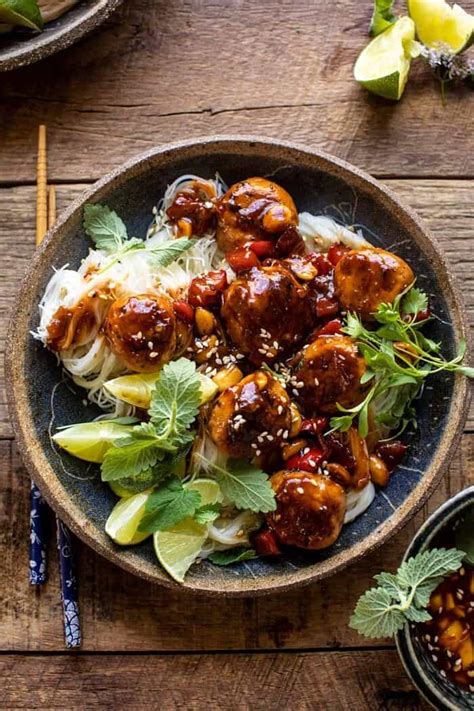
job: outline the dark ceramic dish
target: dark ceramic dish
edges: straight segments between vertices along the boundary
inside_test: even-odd
[[[122,0],[83,0],[63,15],[45,25],[43,32],[37,33],[27,30],[16,28],[11,32],[0,36],[0,71],[12,70],[38,61],[71,45],[100,25],[121,4]]]
[[[397,252],[412,265],[421,286],[429,293],[437,318],[432,324],[430,337],[443,341],[445,356],[452,357],[456,342],[466,334],[463,311],[448,268],[439,249],[413,212],[401,204],[393,193],[366,174],[340,160],[318,152],[270,140],[226,137],[186,142],[155,149],[122,166],[91,187],[64,212],[34,258],[16,301],[7,347],[9,398],[12,416],[26,466],[53,507],[83,540],[119,565],[147,579],[177,588],[156,562],[150,541],[129,549],[118,548],[104,533],[104,523],[116,499],[107,486],[101,484],[97,469],[63,454],[61,458],[52,450],[48,434],[51,417],[51,398],[54,390],[55,426],[83,421],[99,414],[92,406],[84,407],[81,394],[75,396],[62,384],[55,358],[30,336],[38,321],[38,302],[55,267],[68,263],[75,268],[90,246],[81,226],[84,203],[94,201],[106,203],[121,215],[133,235],[144,235],[151,219],[151,211],[169,183],[185,172],[210,177],[218,171],[227,183],[257,174],[274,178],[292,194],[299,209],[331,215],[350,224],[365,225],[370,240]],[[299,585],[333,574],[375,548],[400,528],[433,491],[451,457],[462,430],[468,403],[468,388],[465,378],[443,373],[426,390],[418,406],[419,430],[410,437],[409,455],[364,515],[345,527],[335,546],[319,553],[294,550],[279,560],[259,559],[221,569],[205,562],[189,571],[183,589],[204,593],[231,595],[262,594]]]
[[[413,629],[407,626],[397,634],[396,641],[397,647],[404,666],[411,679],[426,699],[432,706],[440,711],[468,711],[474,709],[474,694],[462,689],[447,679],[442,677],[439,671],[418,639]],[[469,512],[474,510],[474,485],[450,499],[434,512],[419,530],[412,542],[405,553],[404,560],[430,548],[436,544],[435,539],[442,537],[444,532],[452,530],[453,525]]]

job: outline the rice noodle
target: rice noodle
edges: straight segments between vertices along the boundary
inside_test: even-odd
[[[339,242],[353,249],[359,249],[370,245],[363,236],[361,230],[355,232],[340,224],[328,217],[322,215],[316,216],[307,212],[299,213],[299,224],[298,229],[304,240],[308,251],[327,252],[331,246]]]
[[[375,488],[372,482],[370,480],[362,490],[350,490],[347,495],[347,506],[344,521],[344,525],[352,521],[363,513],[371,504],[375,496]]]

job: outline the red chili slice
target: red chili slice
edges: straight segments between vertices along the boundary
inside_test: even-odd
[[[226,254],[226,258],[229,264],[236,273],[248,270],[259,265],[260,263],[258,258],[254,251],[246,247],[242,247]]]
[[[317,253],[313,253],[309,255],[312,262],[316,267],[319,275],[326,276],[333,271],[333,266],[326,256]]]
[[[280,555],[281,551],[275,536],[273,532],[267,529],[259,532],[253,537],[253,544],[258,555],[263,556],[271,556]]]
[[[329,321],[316,331],[316,336],[329,335],[334,335],[341,332],[342,326],[342,322],[338,319],[333,319]]]
[[[339,243],[331,246],[328,252],[328,258],[332,265],[336,266],[340,260],[350,249],[346,246]]]
[[[252,242],[248,245],[250,250],[259,258],[262,259],[268,258],[274,256],[275,252],[275,243],[269,240],[259,240]]]
[[[177,317],[183,321],[190,324],[194,322],[194,318],[195,314],[194,309],[190,304],[184,301],[178,300],[173,302],[173,308]]]
[[[397,440],[389,442],[381,443],[376,447],[375,453],[383,460],[390,472],[400,463],[406,451],[407,447],[408,446]]]
[[[286,463],[286,467],[289,469],[300,470],[310,472],[314,472],[318,467],[324,456],[324,452],[316,448],[311,448],[306,454],[299,453],[289,458]]]
[[[314,418],[308,419],[304,419],[301,426],[300,433],[310,434],[314,435],[322,433],[326,430],[329,424],[329,418],[325,416],[319,416]]]
[[[339,311],[339,303],[335,298],[327,296],[319,296],[316,301],[316,315],[320,318],[326,318],[337,315]]]
[[[193,279],[190,285],[188,295],[188,299],[191,306],[196,307],[200,306],[205,307],[211,307],[219,304],[222,291],[227,287],[227,275],[224,269],[213,272],[209,272]]]

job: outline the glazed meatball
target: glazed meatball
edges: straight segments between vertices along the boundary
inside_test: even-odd
[[[294,394],[305,415],[310,416],[320,413],[330,414],[338,412],[337,403],[345,407],[351,407],[359,403],[364,397],[365,388],[361,385],[360,380],[366,369],[364,358],[359,353],[356,345],[349,337],[338,335],[319,336],[303,350],[299,357],[292,380],[295,387]]]
[[[157,370],[165,363],[182,352],[190,341],[190,327],[175,317],[172,300],[164,295],[146,295],[126,296],[115,301],[111,306],[104,325],[104,330],[112,351],[121,358],[129,369],[138,372],[152,372]]]
[[[186,184],[178,191],[172,203],[166,211],[168,218],[175,227],[177,235],[189,237],[193,235],[199,237],[215,226],[216,218],[216,211],[215,200],[216,194],[214,185],[207,181],[195,179]]]
[[[314,474],[303,471],[281,471],[274,474],[270,480],[276,495],[277,509],[266,517],[269,528],[274,532],[281,543],[311,550],[316,550],[326,548],[334,543],[339,535],[343,524],[346,507],[346,496],[343,488],[329,478],[319,474]]]
[[[275,239],[289,227],[298,225],[298,214],[292,198],[284,189],[275,183],[263,178],[256,177],[234,184],[219,201],[218,208],[217,240],[221,249],[226,252],[236,249],[251,241]]]
[[[212,409],[208,425],[211,438],[218,447],[229,455],[236,458],[249,458],[267,452],[287,439],[292,419],[289,396],[279,382],[269,374],[262,371],[257,371],[241,380],[237,385],[228,388],[219,396]]]
[[[398,256],[379,248],[369,248],[358,250],[352,250],[343,256],[337,264],[334,271],[334,283],[336,295],[343,308],[360,313],[363,317],[368,318],[375,312],[381,303],[390,303],[413,282],[414,278],[413,272],[407,263]]]
[[[267,267],[254,267],[232,283],[224,294],[221,312],[228,334],[239,351],[248,357],[252,363],[259,365],[264,362],[271,363],[278,357],[291,351],[311,328],[313,324],[312,312],[308,304],[308,295],[307,288],[298,282],[288,269],[278,263]]]

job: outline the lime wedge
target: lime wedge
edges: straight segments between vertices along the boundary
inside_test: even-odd
[[[123,486],[117,481],[111,481],[107,482],[114,494],[120,498],[130,498],[135,493],[127,489]]]
[[[159,372],[155,373],[126,375],[107,381],[104,385],[105,389],[119,399],[130,404],[143,409],[148,409],[150,403],[151,393],[155,384],[159,377]],[[208,377],[202,374],[199,374],[201,382],[201,405],[213,399],[218,390],[217,385]]]
[[[122,425],[104,420],[96,422],[80,423],[59,431],[52,437],[53,441],[62,448],[71,454],[80,459],[90,462],[99,463],[103,462],[105,453],[114,440],[124,437],[131,431],[132,427],[127,425]]]
[[[389,99],[397,100],[401,98],[407,81],[410,65],[410,61],[414,53],[414,46],[415,26],[413,20],[408,17],[402,17],[389,27],[386,31],[374,38],[360,54],[354,66],[354,77],[360,84],[373,93]]]
[[[6,22],[15,25],[23,26],[40,31],[43,26],[43,20],[36,0],[3,0],[0,4],[0,22]]]
[[[444,0],[408,0],[408,11],[415,24],[418,38],[423,44],[431,48],[436,48],[446,44],[454,53],[459,53],[471,45],[474,41],[474,17],[466,12],[458,5],[451,6]]]
[[[138,544],[151,535],[146,532],[138,532],[138,527],[145,511],[145,507],[151,490],[150,490],[122,499],[116,504],[109,516],[105,525],[105,531],[112,539],[116,543],[120,545],[129,545]]]
[[[154,534],[154,546],[157,557],[160,563],[173,579],[180,583],[184,582],[184,576],[192,564],[196,560],[207,537],[207,526],[198,523],[191,518],[187,518],[172,528],[165,531],[159,531]],[[218,483],[209,479],[197,479],[186,486],[199,492],[201,496],[201,505],[211,504],[223,500]]]

